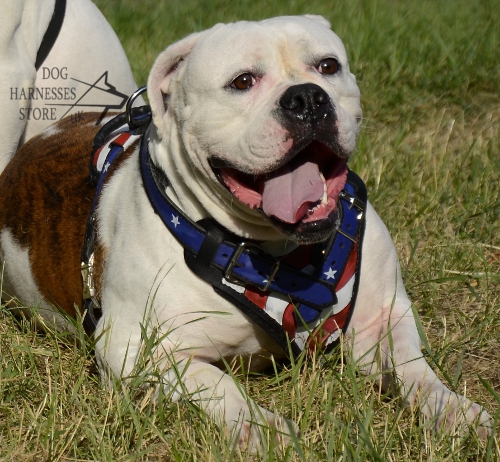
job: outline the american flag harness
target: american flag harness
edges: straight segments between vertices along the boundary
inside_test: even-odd
[[[303,349],[330,351],[343,331],[347,329],[355,304],[360,275],[361,251],[365,221],[366,191],[365,185],[357,175],[349,171],[346,185],[339,198],[337,228],[327,242],[310,245],[300,246],[284,257],[276,258],[265,252],[256,241],[246,240],[233,234],[209,217],[195,223],[172,202],[166,192],[169,181],[165,173],[153,164],[148,147],[150,115],[147,107],[134,109],[135,113],[127,106],[127,114],[122,114],[105,125],[96,137],[92,159],[91,174],[97,181],[96,193],[88,223],[82,258],[82,274],[84,281],[84,325],[88,331],[94,331],[98,318],[99,303],[94,289],[92,271],[95,230],[95,208],[108,168],[122,152],[135,141],[140,140],[140,167],[144,187],[153,208],[167,228],[183,247],[185,262],[196,275],[213,286],[214,291],[237,307],[270,335],[287,352],[297,356]]]

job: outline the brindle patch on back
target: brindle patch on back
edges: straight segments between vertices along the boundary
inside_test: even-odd
[[[19,245],[28,250],[32,274],[37,285],[47,302],[57,305],[70,315],[75,316],[75,305],[82,306],[82,284],[80,272],[80,260],[87,219],[90,211],[95,189],[89,175],[92,141],[99,128],[95,123],[99,113],[87,113],[75,125],[69,117],[57,123],[48,136],[43,133],[29,141],[18,151],[0,176],[0,229],[8,228]]]

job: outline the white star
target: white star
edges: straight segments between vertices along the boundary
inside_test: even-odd
[[[332,268],[328,268],[330,269],[326,272],[323,273],[327,276],[327,280],[331,279],[329,278],[335,279],[335,275],[337,271],[336,270],[332,270]]]
[[[102,171],[103,173],[107,172],[108,168],[109,170],[110,165],[109,161],[108,163],[107,161],[104,166]]]
[[[179,217],[172,214],[172,218],[171,223],[173,223],[175,227],[176,228],[180,223],[178,218]]]

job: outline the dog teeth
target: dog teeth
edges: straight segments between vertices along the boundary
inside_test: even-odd
[[[308,214],[310,215],[317,211],[318,209],[322,207],[326,207],[326,203],[327,202],[323,203],[323,199],[322,201],[312,208],[309,208],[308,210]]]
[[[322,205],[326,205],[328,203],[327,186],[326,181],[323,174],[320,171],[320,178],[321,178],[323,182],[324,192],[320,202]]]
[[[308,210],[308,214],[311,215],[315,212],[321,207],[326,207],[328,202],[327,187],[326,181],[323,174],[320,172],[319,174],[322,181],[323,181],[323,185],[324,191],[321,199],[314,207],[310,207]]]

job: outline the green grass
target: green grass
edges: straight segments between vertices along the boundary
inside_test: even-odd
[[[98,0],[98,4],[119,35],[131,61],[138,84],[144,84],[155,56],[172,41],[218,22],[261,18],[282,14],[318,13],[326,16],[345,43],[362,92],[364,115],[363,132],[351,166],[367,181],[370,199],[388,226],[398,249],[408,292],[415,303],[432,352],[424,351],[451,387],[483,404],[498,421],[500,397],[500,143],[499,1],[433,0],[340,0],[335,2],[291,0],[275,3],[259,0],[225,1]],[[220,430],[205,416],[186,401],[173,405],[162,395],[157,402],[141,386],[141,376],[127,388],[118,383],[109,388],[101,387],[93,360],[91,341],[53,332],[39,333],[28,321],[15,319],[5,308],[0,315],[0,457],[7,460],[101,460],[236,461],[253,459],[230,448]],[[236,375],[259,404],[300,422],[301,435],[292,448],[273,451],[271,437],[263,461],[500,461],[499,436],[482,443],[471,435],[463,438],[434,435],[415,409],[406,409],[399,400],[381,394],[370,378],[362,377],[340,348],[327,361],[308,359],[304,364],[280,365],[267,374],[247,376],[240,371]]]

